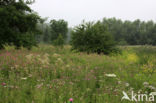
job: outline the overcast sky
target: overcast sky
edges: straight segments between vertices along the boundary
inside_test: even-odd
[[[39,15],[43,17],[49,17],[49,20],[54,19],[63,19],[69,22],[69,26],[73,26],[72,27],[81,23],[84,18],[86,22],[87,21],[100,20],[105,17],[109,18],[111,17],[115,17],[124,20],[132,20],[139,19],[147,21],[150,20],[156,21],[156,0],[36,0],[36,2],[35,3],[31,5],[31,7],[34,11],[38,12]]]

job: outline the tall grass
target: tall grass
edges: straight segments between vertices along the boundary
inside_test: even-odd
[[[34,48],[30,51],[26,50],[27,49],[16,50],[12,47],[8,47],[4,50],[0,51],[0,103],[69,103],[69,99],[73,97],[73,103],[129,103],[129,101],[121,101],[122,96],[122,91],[125,91],[129,93],[133,90],[137,92],[140,91],[144,93],[146,91],[149,93],[155,91],[156,81],[156,47],[147,46],[119,47],[122,49],[122,53],[118,55],[112,55],[112,56],[92,54],[81,53],[77,53],[70,51],[70,46],[66,46],[62,49],[58,48],[48,45],[40,45],[40,48]],[[108,76],[108,74],[114,74],[114,77]],[[144,86],[144,83],[149,83],[149,86]]]

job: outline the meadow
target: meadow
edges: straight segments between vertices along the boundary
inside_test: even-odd
[[[69,99],[72,98],[74,103],[133,103],[132,101],[124,100],[120,101],[123,96],[122,92],[124,91],[129,94],[133,91],[137,93],[148,93],[156,91],[156,47],[152,46],[126,46],[118,47],[122,50],[121,54],[100,55],[94,54],[90,54],[72,51],[70,50],[71,46],[66,46],[62,49],[49,45],[39,45],[39,48],[35,47],[30,51],[24,48],[17,50],[12,47],[6,46],[5,49],[0,51],[0,103],[70,103]],[[140,102],[143,103],[154,103],[152,102]]]

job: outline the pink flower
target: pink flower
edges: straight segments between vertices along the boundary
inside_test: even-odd
[[[70,98],[69,101],[72,102],[73,102],[73,98]]]
[[[7,84],[5,83],[0,84],[3,86],[4,86]]]

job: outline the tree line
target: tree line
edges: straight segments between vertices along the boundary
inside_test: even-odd
[[[146,21],[148,22],[142,21],[138,19],[134,21],[128,21],[130,20],[123,21],[119,19],[113,18],[104,18],[103,20],[99,21],[103,26],[107,28],[107,29],[111,36],[112,35],[114,39],[118,45],[156,45],[156,23],[152,21]],[[50,34],[52,35],[56,35],[55,33],[50,32],[52,29],[56,29],[55,28],[51,28],[49,23],[49,26],[46,28],[44,30],[45,33],[43,33],[44,37],[47,37],[47,31],[49,31],[49,36]],[[63,26],[66,27],[67,33],[66,31],[66,36],[62,36],[65,37],[67,38],[65,39],[71,40],[71,32],[67,32],[76,29],[74,28],[69,28],[67,31],[67,28],[69,27]],[[47,42],[49,40],[44,40],[44,42]],[[49,30],[46,29],[49,28]],[[54,26],[53,23],[52,25]],[[61,27],[60,30],[61,32]]]
[[[121,45],[156,45],[156,23],[155,23],[152,21],[146,21],[148,22],[142,21],[138,19],[134,21],[127,21],[129,20],[123,21],[119,19],[113,18],[106,19],[108,18],[104,18],[102,21],[102,23],[108,27],[108,31],[112,34],[116,42]]]
[[[145,22],[138,19],[134,21],[127,21],[129,20],[124,21],[114,18],[104,18],[103,20],[90,22],[84,22],[81,24],[73,28],[69,28],[68,26],[68,22],[62,19],[60,20],[52,20],[48,23],[44,22],[49,18],[42,18],[27,5],[34,3],[32,2],[25,2],[22,0],[17,1],[15,0],[2,0],[4,1],[0,1],[0,49],[4,48],[4,45],[15,45],[17,49],[21,47],[25,47],[29,49],[33,46],[37,46],[38,43],[45,43],[52,44],[56,46],[62,46],[66,43],[70,43],[75,50],[82,51],[101,53],[108,53],[116,50],[114,49],[115,45],[156,45],[156,25],[153,21],[149,21]]]

